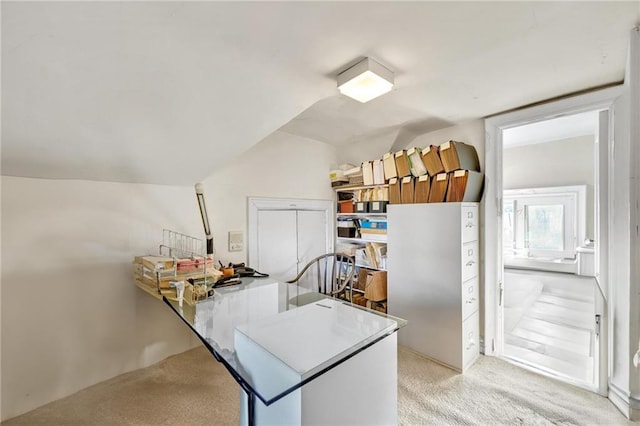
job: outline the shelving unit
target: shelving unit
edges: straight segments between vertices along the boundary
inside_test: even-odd
[[[388,214],[384,213],[337,213],[337,219],[343,218],[354,219],[365,219],[386,220]],[[356,237],[352,238],[344,237],[337,237],[338,242],[354,243],[359,244],[365,244],[368,242],[386,243],[386,237],[377,239],[368,237],[369,238]],[[373,269],[377,269],[384,270],[381,268],[375,268],[365,265],[357,265],[355,266],[361,266],[368,267]]]
[[[337,236],[336,240],[337,252],[341,243],[355,245],[345,252],[354,256],[356,260],[356,284],[352,290],[354,294],[353,303],[364,304],[379,310],[383,305],[386,312],[386,299],[382,301],[378,300],[374,301],[365,298],[366,293],[364,288],[359,287],[358,277],[361,271],[372,271],[367,273],[386,273],[386,249],[387,243],[386,234],[377,235],[369,233],[363,238],[360,232],[362,222],[367,220],[380,223],[384,222],[385,227],[379,229],[386,229],[387,216],[386,212],[337,212],[336,217],[336,227],[341,222],[353,221],[356,225],[355,237],[343,237]],[[388,184],[368,186],[344,186],[335,188],[338,201],[340,201],[340,193],[349,193],[354,195],[369,190],[377,191],[381,189],[388,188]],[[374,252],[379,265],[370,264],[367,260]],[[370,200],[355,200],[359,202]],[[371,202],[384,200],[376,199]]]

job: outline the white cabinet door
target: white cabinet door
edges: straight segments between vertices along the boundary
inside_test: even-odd
[[[326,237],[328,233],[326,217],[324,211],[309,211],[297,210],[298,254],[298,273],[312,259],[328,252]],[[306,288],[315,289],[313,286],[317,287],[316,271],[311,271],[298,283]]]
[[[260,271],[268,274],[277,279],[291,279],[297,275],[297,252],[298,248],[297,237],[297,212],[293,210],[262,210],[258,212],[257,236],[258,256],[256,265],[249,265]]]
[[[325,211],[315,210],[262,210],[258,212],[257,235],[257,262],[255,268],[262,272],[269,273],[273,278],[285,280],[293,279],[306,263],[329,250],[327,246],[328,224]],[[310,284],[306,285],[303,280],[302,285],[309,288]]]
[[[298,257],[301,269],[307,262],[320,255],[327,253],[326,238],[328,232],[326,218],[323,211],[305,211],[297,210],[298,252]]]

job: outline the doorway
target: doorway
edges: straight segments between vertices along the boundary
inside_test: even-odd
[[[522,365],[545,372],[590,390],[598,391],[600,345],[606,343],[598,335],[604,304],[603,293],[596,278],[596,252],[602,253],[600,242],[595,236],[597,206],[596,193],[597,181],[599,111],[589,111],[535,122],[503,130],[502,211],[503,286],[504,296],[502,306],[502,356]]]
[[[623,87],[614,87],[489,118],[485,122],[487,134],[485,170],[487,174],[483,207],[484,225],[483,234],[485,259],[484,268],[484,338],[482,344],[485,354],[503,357],[515,363],[515,357],[509,357],[505,350],[509,349],[505,337],[525,315],[526,310],[537,302],[540,295],[557,297],[557,284],[540,277],[524,277],[530,280],[526,292],[517,297],[522,304],[514,307],[524,312],[518,321],[505,323],[505,306],[507,302],[514,308],[506,287],[509,274],[505,275],[504,233],[503,223],[509,212],[505,204],[503,164],[505,160],[503,147],[505,134],[518,127],[583,113],[595,113],[597,124],[597,140],[593,153],[595,160],[593,199],[594,206],[593,221],[593,248],[576,229],[574,236],[576,257],[579,248],[587,254],[593,253],[595,269],[593,277],[577,275],[575,262],[550,262],[556,270],[544,272],[559,273],[590,281],[592,290],[587,290],[584,281],[581,295],[593,294],[593,299],[579,300],[593,307],[593,311],[581,310],[592,325],[585,329],[591,343],[587,358],[593,358],[593,370],[580,380],[558,372],[558,368],[542,368],[524,360],[519,360],[520,365],[606,395],[608,370],[607,366],[609,350],[608,337],[609,326],[607,306],[609,298],[608,277],[611,248],[609,241],[611,224],[609,218],[612,200],[609,194],[613,172],[613,130],[611,126],[614,106],[623,91]],[[554,188],[564,195],[550,193],[508,194],[521,197],[519,204],[522,215],[515,225],[514,232],[522,232],[520,236],[505,236],[510,241],[520,238],[521,245],[507,246],[527,259],[524,265],[518,256],[507,260],[507,265],[535,271],[536,261],[553,260],[554,247],[536,246],[541,241],[534,241],[523,233],[535,225],[535,221],[527,224],[526,220],[535,213],[548,216],[559,210],[563,211],[578,202],[580,190],[572,187],[581,185],[564,184],[565,188]],[[566,352],[569,347],[554,348],[532,338],[519,330],[511,341],[525,338],[531,352]],[[537,174],[547,174],[551,156],[537,165]],[[547,297],[543,306],[535,306],[538,314],[558,301]],[[535,331],[535,325],[525,323],[529,332]],[[572,315],[559,313],[554,321],[559,324],[558,317]],[[564,251],[564,238],[561,247],[555,247],[556,251]],[[524,214],[526,206],[531,206],[531,212]],[[584,354],[584,349],[571,348]],[[564,201],[555,203],[559,195]],[[577,324],[561,324],[580,328]],[[562,283],[566,288],[575,284]],[[564,227],[570,226],[562,221]]]

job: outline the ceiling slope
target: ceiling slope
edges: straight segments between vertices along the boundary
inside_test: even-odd
[[[171,184],[193,184],[277,130],[341,146],[408,128],[425,132],[564,94],[623,80],[628,34],[640,16],[638,2],[318,2],[2,2],[2,175]],[[396,87],[393,92],[364,105],[338,95],[334,75],[363,56],[371,56],[396,72]]]

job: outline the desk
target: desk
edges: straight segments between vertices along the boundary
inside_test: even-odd
[[[406,321],[357,307],[310,291],[294,284],[286,284],[270,279],[243,278],[243,284],[217,289],[214,297],[193,306],[163,299],[196,334],[217,360],[223,364],[241,387],[241,424],[397,424],[397,331]]]

